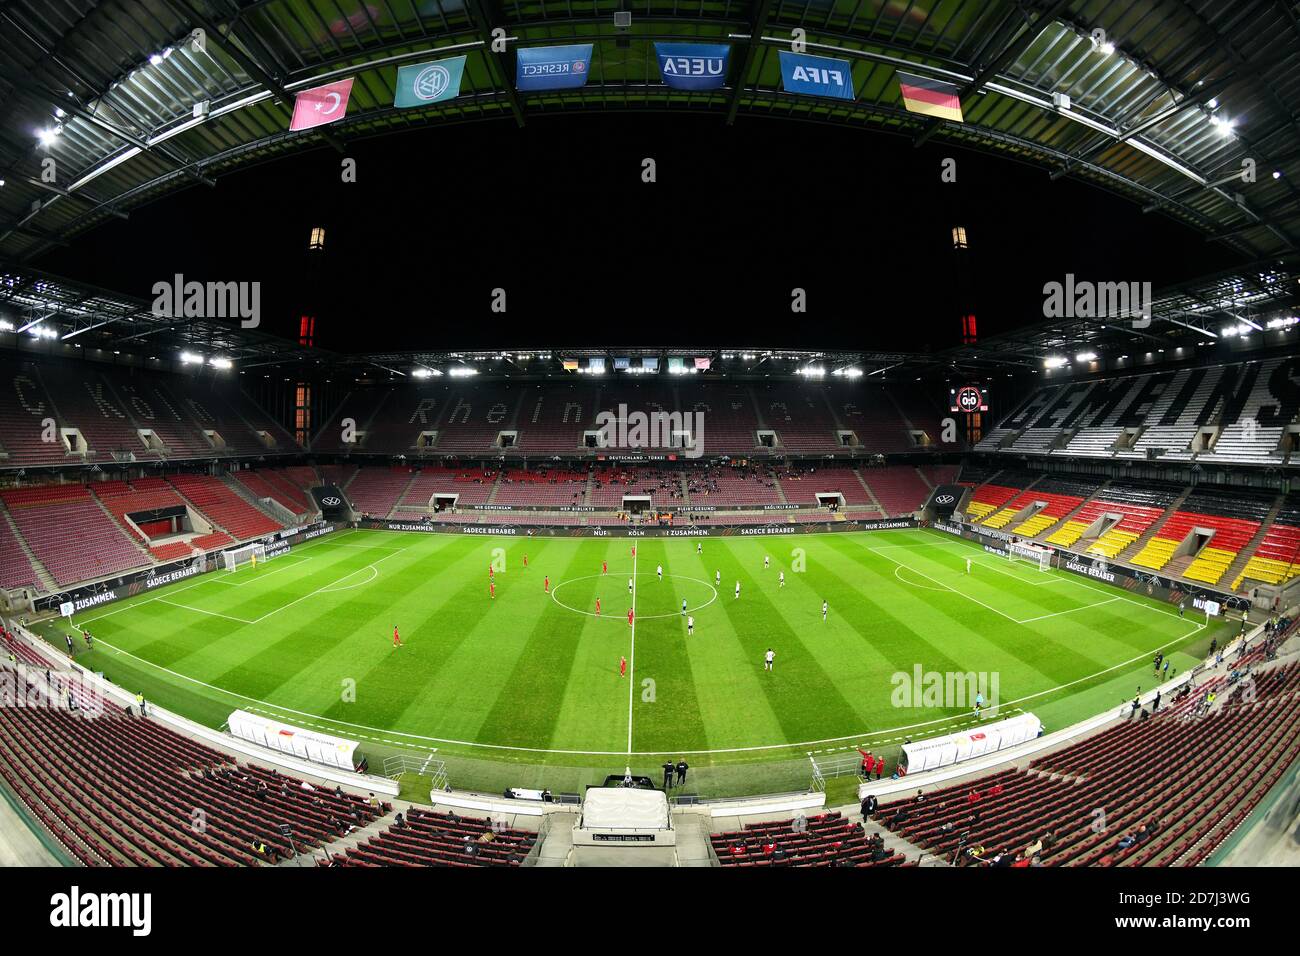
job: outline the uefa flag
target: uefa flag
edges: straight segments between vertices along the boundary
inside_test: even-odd
[[[343,80],[301,92],[296,97],[290,131],[299,131],[333,123],[343,118],[346,113],[353,81],[352,77]]]
[[[416,107],[453,99],[459,94],[466,56],[461,55],[447,59],[401,67],[398,71],[394,106],[398,108]]]
[[[954,122],[964,122],[957,85],[898,72],[897,75],[904,106],[908,111]]]
[[[656,42],[654,46],[665,85],[671,88],[685,90],[711,90],[721,88],[725,83],[728,66],[730,46],[725,44],[673,43]]]

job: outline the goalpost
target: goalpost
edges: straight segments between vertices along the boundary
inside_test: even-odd
[[[1050,570],[1052,553],[1050,549],[1030,544],[1018,543],[1008,543],[1007,548],[1008,559],[1013,563],[1024,562],[1037,565],[1040,571]]]
[[[222,557],[225,570],[234,571],[243,564],[266,560],[266,549],[263,543],[254,543],[222,552]]]

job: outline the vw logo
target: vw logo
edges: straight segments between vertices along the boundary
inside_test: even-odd
[[[427,102],[431,102],[439,99],[446,93],[450,85],[450,75],[446,68],[438,64],[434,64],[419,73],[413,83],[413,92],[416,97]]]
[[[340,505],[342,501],[339,497],[333,496],[329,496],[322,499],[322,503],[331,507]]]
[[[950,494],[943,494],[936,496],[935,501],[936,504],[945,505],[954,503],[955,497]]]

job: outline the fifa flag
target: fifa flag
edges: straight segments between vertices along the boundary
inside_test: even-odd
[[[398,71],[394,106],[398,108],[416,107],[452,99],[459,95],[466,56],[462,55],[443,60],[401,67]]]
[[[521,91],[579,88],[585,86],[590,67],[593,44],[575,44],[562,46],[520,48],[517,55],[516,88]]]
[[[783,50],[779,52],[783,86],[786,92],[850,100],[854,99],[851,65],[848,61],[804,54],[798,54]]]
[[[898,72],[897,75],[904,106],[908,111],[954,122],[964,122],[957,85]]]
[[[343,118],[346,113],[353,81],[352,77],[302,92],[296,95],[290,131],[299,131],[333,123]]]
[[[662,77],[668,88],[695,91],[719,89],[725,84],[730,46],[725,44],[667,43],[656,42],[654,45]]]

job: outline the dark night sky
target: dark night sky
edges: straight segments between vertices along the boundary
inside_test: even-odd
[[[359,182],[340,182],[340,156],[323,148],[222,177],[215,189],[192,187],[106,224],[37,263],[47,270],[149,299],[152,284],[181,271],[189,280],[261,280],[265,330],[292,336],[300,304],[317,297],[319,346],[345,352],[414,348],[634,345],[835,347],[922,350],[955,344],[959,298],[950,245],[950,225],[965,223],[974,253],[974,301],[983,336],[1040,319],[1043,283],[1073,272],[1082,279],[1172,282],[1231,267],[1238,259],[1196,232],[1113,194],[1068,178],[1052,183],[1042,169],[933,142],[918,150],[906,139],[879,133],[750,118],[728,128],[715,116],[599,116],[532,118],[524,130],[505,122],[429,129],[348,144]],[[326,225],[328,246],[322,273],[312,281],[305,250],[311,225]],[[808,315],[790,315],[790,289],[807,289]],[[639,176],[644,156],[657,160],[659,182],[645,185]],[[489,312],[492,288],[507,289],[507,316]],[[957,159],[957,183],[940,182],[940,162],[947,155]]]

